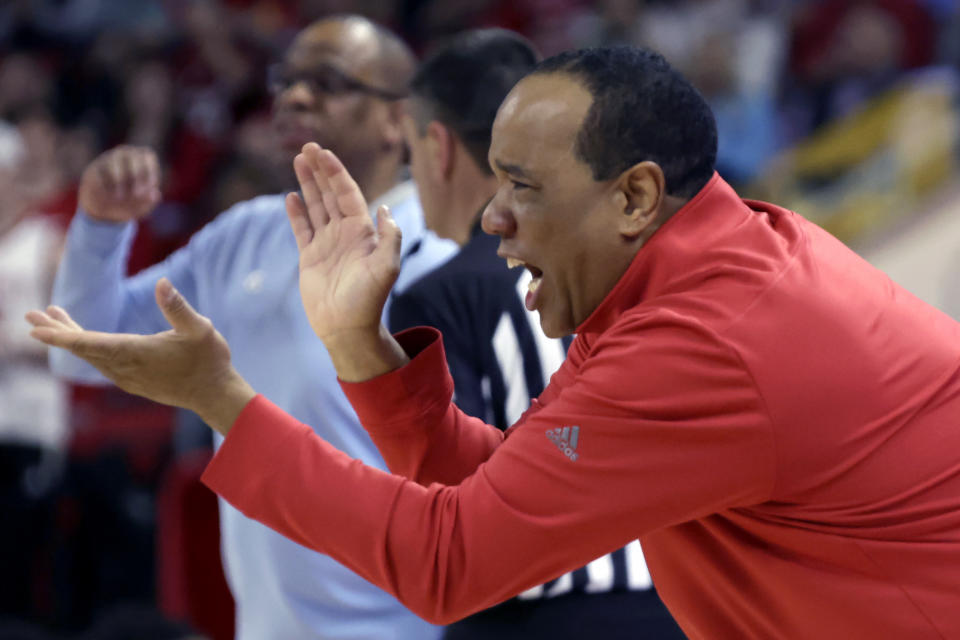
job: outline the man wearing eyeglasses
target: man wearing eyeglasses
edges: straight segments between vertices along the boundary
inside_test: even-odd
[[[236,205],[194,236],[189,245],[161,263],[129,279],[123,276],[136,221],[149,213],[160,199],[158,162],[153,150],[121,146],[100,156],[85,171],[79,191],[80,210],[74,220],[52,298],[86,325],[109,331],[152,333],[165,324],[153,301],[153,285],[164,275],[229,336],[236,365],[271,399],[353,457],[382,469],[385,464],[338,386],[330,358],[309,327],[299,296],[297,247],[284,213],[283,195],[266,195]],[[400,103],[416,61],[398,37],[361,17],[343,16],[316,22],[302,32],[270,75],[277,139],[291,158],[310,140],[337,151],[376,208],[388,204],[404,234],[400,287],[445,260],[457,247],[426,232],[413,183],[400,181],[404,152]],[[309,550],[250,519],[221,500],[222,555],[227,579],[237,605],[237,639],[284,638],[429,640],[439,635],[439,629],[414,616],[392,597],[324,555]],[[51,361],[57,373],[81,381],[103,380],[93,369],[69,355],[55,354]]]

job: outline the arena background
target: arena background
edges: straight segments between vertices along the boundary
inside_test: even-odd
[[[960,319],[960,187],[957,162],[960,11],[955,0],[686,0],[682,1],[488,0],[4,0],[0,10],[0,253],[9,222],[25,211],[62,233],[74,212],[79,172],[101,151],[121,143],[151,145],[162,155],[164,202],[141,224],[129,267],[132,273],[164,257],[232,203],[284,187],[289,163],[272,146],[265,72],[302,26],[329,13],[360,12],[397,30],[420,52],[463,28],[497,25],[525,33],[546,55],[580,46],[626,42],[658,48],[700,88],[717,113],[720,136],[719,171],[746,196],[777,201],[822,224],[917,295]],[[232,605],[219,568],[215,499],[196,479],[210,453],[208,442],[178,437],[193,418],[110,389],[71,386],[67,413],[56,425],[56,452],[40,471],[38,502],[30,507],[10,501],[10,474],[0,473],[3,520],[0,531],[0,638],[231,637]],[[17,358],[20,317],[12,315],[18,283],[0,256],[0,392]],[[14,566],[30,570],[26,584],[8,581]],[[27,258],[55,265],[56,247]],[[23,531],[31,534],[30,554],[21,551]],[[0,445],[14,437],[0,428]]]

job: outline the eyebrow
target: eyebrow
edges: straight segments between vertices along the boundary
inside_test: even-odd
[[[518,165],[505,163],[498,160],[493,161],[501,171],[523,178],[530,179],[534,179],[528,172]]]

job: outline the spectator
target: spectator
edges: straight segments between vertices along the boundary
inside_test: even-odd
[[[47,305],[62,241],[62,232],[53,222],[35,214],[27,187],[31,182],[29,155],[31,151],[15,127],[0,120],[0,408],[0,503],[5,514],[4,524],[0,528],[0,555],[4,569],[0,587],[0,615],[39,620],[44,612],[37,596],[44,590],[40,580],[49,561],[45,555],[52,529],[52,504],[62,472],[65,447],[68,439],[65,388],[48,370],[45,352],[22,330],[20,318],[31,308]]]
[[[801,10],[795,22],[790,63],[800,94],[808,112],[805,130],[811,130],[851,112],[866,101],[889,87],[906,70],[925,66],[933,60],[936,44],[933,24],[925,8],[913,0],[868,0],[864,2],[853,2],[849,0],[831,0],[826,2],[812,3]]]
[[[156,156],[149,150],[123,147],[100,156],[86,171],[80,185],[80,210],[73,221],[53,298],[90,323],[106,330],[152,332],[164,322],[153,305],[151,292],[157,277],[165,276],[178,283],[199,307],[230,320],[228,331],[235,337],[234,353],[248,374],[260,381],[277,402],[316,425],[323,434],[370,464],[384,465],[336,384],[333,368],[321,346],[313,340],[298,298],[294,239],[286,224],[281,195],[263,196],[235,205],[164,262],[126,279],[124,267],[135,220],[147,214],[160,198]],[[297,36],[273,77],[275,136],[290,156],[312,139],[341,152],[375,203],[390,203],[405,233],[402,278],[409,281],[449,256],[453,249],[426,232],[414,187],[400,178],[404,151],[400,122],[402,98],[415,61],[405,45],[386,29],[354,15],[316,21]],[[242,640],[274,637],[319,638],[430,638],[440,632],[404,609],[394,598],[370,585],[328,557],[309,551],[221,503],[221,525],[226,576],[237,605],[237,637]],[[79,361],[57,357],[52,361],[56,371],[79,381],[99,378]],[[288,374],[295,369],[311,384],[290,385]],[[314,384],[326,380],[319,394]]]

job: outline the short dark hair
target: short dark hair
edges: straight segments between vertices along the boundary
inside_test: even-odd
[[[410,82],[410,91],[414,100],[414,116],[422,136],[430,120],[438,120],[451,129],[462,142],[473,159],[482,170],[491,172],[487,159],[491,138],[491,130],[500,104],[516,83],[535,68],[539,57],[533,45],[519,34],[503,29],[477,29],[462,33],[444,44],[425,59]]]
[[[659,54],[649,49],[627,46],[611,46],[565,52],[544,60],[533,70],[533,75],[559,73],[568,74],[591,93],[593,101],[579,131],[576,146],[577,156],[590,166],[595,180],[610,180],[634,164],[644,161],[653,161],[663,169],[668,195],[690,198],[706,184],[714,173],[717,149],[717,131],[713,113],[700,93]]]

